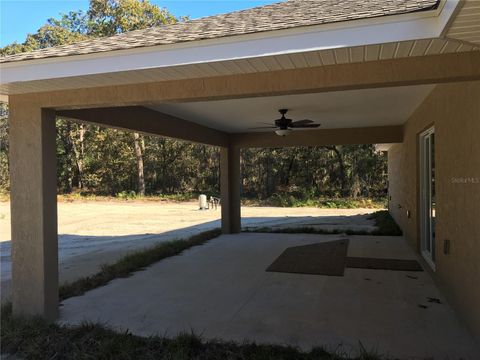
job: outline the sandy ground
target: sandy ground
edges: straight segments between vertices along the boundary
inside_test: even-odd
[[[97,272],[102,264],[113,262],[130,252],[147,247],[162,241],[185,237],[220,226],[220,209],[199,212],[197,202],[180,203],[120,201],[78,202],[63,202],[58,204],[59,256],[60,282],[70,281]],[[363,215],[374,211],[370,209],[334,209],[300,208],[242,207],[242,226],[247,227],[305,225],[329,229],[336,228],[353,228],[363,230],[371,230],[374,224]],[[10,214],[8,202],[0,202],[1,293],[2,300],[8,298],[10,290],[11,272]]]

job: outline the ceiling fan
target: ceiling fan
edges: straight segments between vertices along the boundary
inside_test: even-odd
[[[278,109],[282,117],[274,121],[274,126],[255,127],[249,129],[278,129],[274,132],[280,136],[285,136],[289,135],[292,131],[292,129],[309,128],[318,128],[321,124],[315,124],[314,121],[306,119],[302,120],[294,121],[285,117],[286,113],[288,112],[288,109]]]

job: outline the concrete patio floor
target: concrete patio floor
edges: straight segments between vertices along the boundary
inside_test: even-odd
[[[113,263],[129,253],[153,246],[159,242],[188,237],[198,233],[220,227],[220,210],[198,211],[198,202],[168,203],[153,201],[101,201],[58,203],[59,259],[59,271],[60,283],[68,282],[97,273],[103,264]],[[252,228],[257,227],[308,226],[327,229],[352,229],[370,231],[375,228],[373,220],[368,220],[368,215],[375,209],[336,209],[302,208],[242,207],[242,226]],[[10,298],[11,276],[10,205],[6,202],[0,202],[0,224],[1,288],[0,295],[2,302]]]
[[[331,350],[339,349],[354,353],[360,341],[366,349],[375,349],[382,354],[400,358],[419,358],[432,357],[436,359],[455,358],[478,359],[480,355],[473,341],[433,282],[428,272],[410,272],[358,269],[345,269],[345,277],[336,277],[264,272],[266,268],[288,247],[344,238],[339,235],[276,234],[244,233],[235,235],[223,235],[202,246],[195,247],[178,256],[166,259],[128,278],[115,280],[108,285],[64,301],[60,309],[60,323],[77,324],[85,320],[100,322],[118,329],[128,329],[135,334],[148,336],[154,334],[173,336],[180,332],[194,332],[204,337],[238,341],[248,340],[263,343],[291,344],[308,350],[311,346],[325,346]],[[416,256],[401,237],[347,236],[350,241],[348,256],[362,256],[404,259],[415,259]],[[428,302],[428,297],[440,299],[441,304]]]

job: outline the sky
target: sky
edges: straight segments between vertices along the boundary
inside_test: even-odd
[[[49,17],[59,17],[59,13],[67,13],[70,11],[82,9],[87,11],[89,0],[0,0],[0,45],[2,47],[15,41],[22,43],[25,39],[28,33],[33,33],[44,24]],[[188,16],[193,19],[210,15],[219,14],[268,4],[280,1],[277,0],[177,0],[151,0],[149,1],[161,7],[165,7],[176,16]]]

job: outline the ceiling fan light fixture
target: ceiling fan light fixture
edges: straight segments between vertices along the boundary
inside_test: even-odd
[[[291,129],[279,129],[274,132],[279,136],[285,136],[289,135],[292,131]]]
[[[306,119],[294,121],[290,119],[285,116],[289,109],[281,109],[277,111],[279,111],[281,115],[281,119],[276,119],[273,126],[267,126],[248,128],[251,129],[272,129],[270,128],[276,129],[275,132],[278,136],[282,136],[283,137],[289,135],[292,131],[292,129],[299,129],[316,128],[320,127],[320,124],[316,123],[312,120]]]

